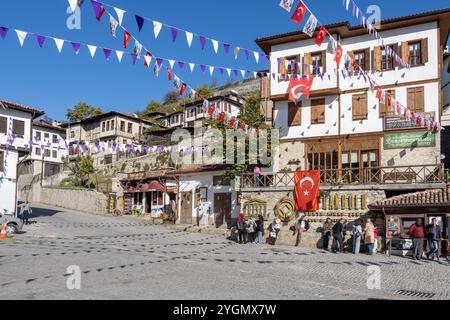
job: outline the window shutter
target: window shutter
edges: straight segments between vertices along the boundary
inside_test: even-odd
[[[2,151],[0,151],[0,171],[4,171],[4,152]]]
[[[13,120],[13,131],[17,136],[22,137],[23,137],[25,132],[24,131],[24,122],[19,120]]]
[[[288,106],[288,123],[289,127],[298,126],[302,125],[301,124],[301,103],[297,104],[290,102]]]
[[[370,48],[369,48],[365,50],[365,62],[364,69],[365,71],[369,71],[371,68],[371,52]]]
[[[426,38],[427,39],[422,39],[421,42],[422,61],[423,64],[427,63],[429,61],[428,48],[428,39]]]
[[[350,64],[349,71],[354,72],[353,64],[354,60],[355,60],[353,51],[350,51],[347,53],[351,60]]]
[[[409,64],[410,59],[409,46],[408,42],[403,42],[402,45],[401,53],[403,62]]]
[[[415,90],[415,98],[416,112],[423,112],[425,111],[424,104],[424,87],[417,87]]]
[[[8,120],[6,117],[0,117],[0,133],[2,133],[7,134],[8,128],[7,124]]]
[[[354,121],[361,120],[367,120],[368,118],[368,112],[367,93],[365,94],[357,95],[353,95],[352,100],[353,119]]]
[[[415,100],[414,102],[415,94],[415,88],[408,88],[407,91],[407,101],[408,107],[410,110],[415,112]]]
[[[361,95],[360,106],[362,112],[361,113],[361,114],[364,119],[368,119],[368,98],[367,94],[363,94],[365,95]]]
[[[399,52],[399,47],[397,43],[393,45],[392,44],[393,50],[398,56]],[[398,67],[398,63],[396,58],[395,60],[393,57],[392,61],[393,59],[393,66],[394,68]]]
[[[380,46],[374,48],[374,69],[377,71],[381,71],[382,69],[382,51]]]
[[[310,67],[312,64],[312,57],[311,53],[305,53],[304,60],[304,65],[306,65],[307,66],[303,66],[304,74],[309,75],[311,74],[311,67]]]
[[[322,51],[322,64],[324,71],[326,70],[327,66],[327,56],[326,51]]]
[[[317,99],[315,100],[311,100],[311,120],[312,124],[324,124],[325,122],[325,99]]]

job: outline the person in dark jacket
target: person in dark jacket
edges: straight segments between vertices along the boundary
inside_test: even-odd
[[[437,220],[436,218],[433,218],[431,224],[426,227],[426,237],[428,241],[428,247],[427,260],[432,259],[434,262],[435,256],[439,262],[440,257],[439,256],[439,242],[442,241],[442,230],[440,226],[438,225]]]
[[[264,218],[261,214],[256,222],[256,244],[260,245],[263,244],[264,228]]]
[[[342,253],[344,252],[343,235],[344,228],[343,219],[341,219],[334,225],[332,230],[333,232],[333,253]]]
[[[247,236],[245,218],[244,213],[241,213],[238,218],[237,222],[238,236],[238,242],[241,244],[246,244],[247,242]]]
[[[412,225],[409,229],[408,233],[411,238],[412,238],[413,242],[413,260],[421,260],[423,256],[424,242],[425,233],[421,219],[417,219],[416,223]]]

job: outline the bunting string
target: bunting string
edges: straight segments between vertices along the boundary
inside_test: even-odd
[[[314,14],[305,3],[304,1],[300,0],[291,18],[296,24],[300,25],[305,17],[306,13],[309,12],[310,16],[302,31],[312,37],[316,31],[318,26],[320,26],[315,41],[316,45],[321,46],[327,35],[328,35],[331,47],[334,48],[335,60],[339,66],[343,57],[347,67],[351,66],[368,80],[370,85],[369,87],[372,92],[376,91],[376,97],[380,102],[385,103],[390,110],[410,121],[411,120],[418,125],[436,133],[442,130],[439,122],[430,120],[424,115],[420,115],[413,112],[407,107],[403,105],[393,97],[388,92],[384,91],[370,75],[367,71],[363,70],[356,60],[352,59],[347,53],[344,56],[342,46],[333,37],[325,27],[319,21]],[[293,7],[294,0],[281,0],[280,6],[290,13]],[[311,82],[305,95],[308,95],[312,82]],[[345,78],[345,72],[341,73]]]
[[[153,29],[155,40],[159,37],[163,27],[169,30],[173,41],[175,43],[180,33],[184,33],[186,37],[186,42],[189,48],[191,48],[194,38],[197,38],[202,50],[204,50],[207,42],[210,42],[215,53],[218,54],[220,48],[222,48],[223,52],[228,55],[233,51],[233,55],[236,60],[244,53],[246,60],[249,60],[251,55],[255,59],[256,63],[264,63],[270,60],[269,56],[253,50],[230,44],[226,42],[217,40],[209,37],[158,21],[137,14],[131,13],[134,15],[138,28],[139,32],[141,32],[146,21],[150,22]],[[118,25],[122,26],[123,21],[125,14],[127,11],[104,2],[95,0],[90,0],[97,3],[103,10],[106,7],[113,9],[116,13]]]

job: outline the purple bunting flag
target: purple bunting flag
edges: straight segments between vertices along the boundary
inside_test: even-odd
[[[157,68],[161,68],[163,61],[163,59],[161,58],[156,58],[156,65],[159,67]]]
[[[139,31],[140,33],[142,29],[144,24],[144,18],[140,16],[137,15],[135,16]]]
[[[202,65],[204,64],[200,65],[201,71],[204,73],[205,72],[207,67],[205,66],[207,65]]]
[[[223,76],[224,74],[224,68],[220,67],[219,70],[221,75]]]
[[[103,49],[106,60],[109,61],[112,50],[110,49],[105,48]]]
[[[185,65],[185,63],[181,61],[180,62],[179,60],[178,65],[181,71],[182,69],[183,71],[183,69]]]
[[[138,57],[136,54],[132,53],[131,56],[133,64],[134,66],[136,64]]]
[[[173,42],[175,42],[177,38],[179,31],[177,28],[173,27],[171,27],[171,31],[172,37]]]
[[[71,42],[72,47],[76,55],[77,54],[78,56],[80,49],[81,46],[80,43],[75,42]]]
[[[202,50],[204,50],[206,43],[206,38],[203,36],[199,36],[199,38]]]
[[[39,46],[41,47],[39,48],[42,48],[45,42],[46,38],[45,36],[36,34],[35,37],[37,41]]]
[[[223,45],[225,53],[228,54],[229,54],[231,46],[229,45],[231,44],[228,44],[224,43]]]
[[[245,49],[245,55],[247,60],[249,60],[250,53],[249,50]]]
[[[4,41],[4,39],[5,39],[8,33],[9,29],[5,27],[0,27],[0,35]]]

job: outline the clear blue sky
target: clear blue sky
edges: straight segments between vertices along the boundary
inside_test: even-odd
[[[103,52],[97,52],[94,61],[84,47],[78,56],[74,55],[72,48],[66,44],[61,55],[57,52],[54,42],[48,41],[42,50],[38,47],[34,38],[28,37],[22,49],[15,33],[10,31],[6,41],[0,40],[0,98],[40,108],[50,117],[63,120],[67,109],[81,101],[100,107],[107,111],[142,111],[151,99],[160,99],[172,87],[164,74],[156,79],[151,70],[142,67],[142,61],[133,66],[129,57],[125,57],[120,65],[114,54],[109,62],[104,59]],[[122,0],[110,0],[105,2],[135,13],[215,39],[259,51],[253,40],[257,38],[296,30],[297,26],[290,20],[289,14],[278,6],[280,0],[229,0],[225,1],[209,0],[164,1]],[[110,35],[107,15],[98,23],[94,18],[90,0],[86,0],[82,8],[81,30],[68,30],[66,26],[68,4],[66,0],[1,0],[0,5],[0,25],[18,29],[121,50],[122,36],[115,40]],[[186,46],[185,34],[180,34],[176,44],[172,43],[170,32],[164,29],[157,40],[154,39],[152,27],[148,21],[139,35],[134,17],[126,13],[123,25],[135,34],[154,55],[175,59],[242,69],[259,70],[267,68],[263,63],[257,65],[252,58],[248,63],[244,58],[235,61],[232,54],[228,55],[221,53],[215,55],[209,43],[203,52],[195,38],[191,50]],[[372,4],[380,5],[383,19],[449,6],[447,0],[424,1],[420,0],[396,1],[388,0],[359,0],[358,3],[362,9]],[[342,7],[342,0],[310,0],[306,2],[323,24],[346,20],[356,23]],[[208,73],[202,74],[198,71],[191,74],[188,68],[181,72],[175,71],[192,86],[224,82],[228,79],[217,74],[213,80]]]

